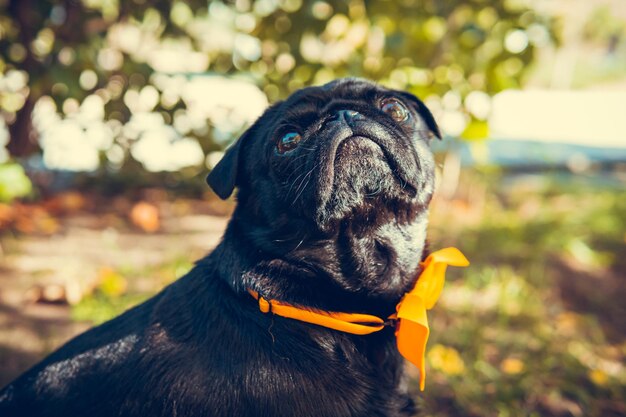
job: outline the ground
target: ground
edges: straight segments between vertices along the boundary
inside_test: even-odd
[[[626,357],[626,249],[626,192],[610,178],[584,181],[555,179],[547,176],[521,176],[494,181],[475,174],[462,179],[456,193],[434,200],[429,235],[432,249],[453,245],[461,248],[473,264],[465,270],[451,268],[441,301],[429,314],[432,332],[427,355],[428,378],[425,395],[418,393],[414,377],[412,387],[424,416],[626,416],[626,370],[623,363]],[[232,207],[213,198],[179,199],[155,190],[134,195],[114,198],[70,193],[35,203],[0,207],[1,242],[0,277],[0,386],[5,384],[71,337],[93,324],[107,320],[181,276],[219,241]]]

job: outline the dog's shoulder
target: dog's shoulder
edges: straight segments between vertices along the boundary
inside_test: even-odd
[[[82,398],[86,392],[94,393],[104,392],[111,387],[119,387],[118,379],[125,369],[129,369],[131,361],[136,354],[138,346],[142,341],[143,331],[149,324],[151,311],[159,295],[117,317],[78,336],[44,359],[6,387],[0,393],[0,415],[18,415],[53,415],[51,404],[64,401],[68,396],[77,397],[79,403],[89,403]]]

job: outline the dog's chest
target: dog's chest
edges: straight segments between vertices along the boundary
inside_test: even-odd
[[[175,367],[164,364],[163,369],[175,370],[161,380],[169,380],[161,392],[152,392],[156,415],[203,415],[226,416],[292,416],[305,417],[400,416],[401,405],[405,400],[405,394],[399,391],[400,363],[386,342],[375,349],[368,349],[366,344],[356,344],[347,337],[335,337],[321,334],[308,340],[288,334],[279,334],[280,329],[274,329],[275,334],[267,339],[263,336],[231,340],[226,350],[224,345],[180,352],[176,348],[177,356],[164,355],[177,362]],[[163,398],[176,399],[168,402],[163,406]],[[217,340],[229,340],[223,333]],[[164,352],[158,352],[162,361]]]

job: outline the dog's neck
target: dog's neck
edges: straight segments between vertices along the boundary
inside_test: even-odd
[[[257,291],[265,297],[297,305],[331,311],[359,312],[373,314],[385,317],[394,311],[395,306],[405,292],[411,288],[420,272],[419,263],[426,255],[425,234],[427,213],[423,213],[408,224],[384,223],[371,230],[356,230],[348,223],[344,223],[334,236],[312,236],[303,234],[306,229],[290,228],[289,234],[279,228],[260,225],[242,210],[236,210],[228,226],[221,244],[213,253],[219,275],[228,282],[237,293],[246,293],[249,288]]]

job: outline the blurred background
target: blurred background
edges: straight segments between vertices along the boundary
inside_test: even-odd
[[[231,142],[273,102],[302,87],[346,76],[365,77],[418,95],[433,110],[446,138],[435,145],[439,162],[438,191],[431,210],[431,247],[458,246],[472,262],[471,269],[451,271],[442,299],[432,313],[428,387],[423,395],[411,387],[425,416],[626,416],[626,137],[626,3],[622,0],[352,0],[332,1],[310,0],[0,0],[0,385],[4,385],[75,334],[108,319],[148,297],[183,274],[218,242],[234,203],[220,201],[207,188],[203,179]]]

